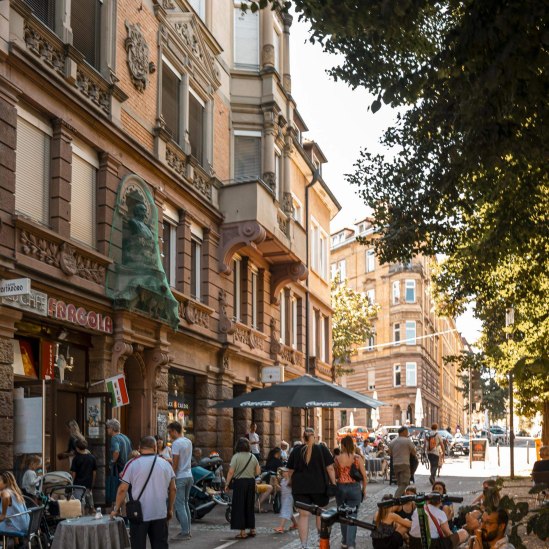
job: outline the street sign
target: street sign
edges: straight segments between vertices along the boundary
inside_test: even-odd
[[[29,278],[19,278],[21,279],[2,280],[0,283],[0,297],[14,296],[21,295],[26,295],[30,293],[31,289],[31,282]]]
[[[284,381],[284,368],[281,364],[276,366],[266,366],[262,368],[261,373],[261,381],[264,383],[278,383]]]

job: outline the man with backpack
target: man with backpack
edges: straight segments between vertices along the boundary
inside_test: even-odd
[[[437,423],[433,423],[431,426],[431,430],[426,433],[425,444],[428,458],[430,465],[430,481],[432,485],[435,481],[438,469],[442,464],[445,451],[444,443],[441,436],[437,433],[438,427]]]

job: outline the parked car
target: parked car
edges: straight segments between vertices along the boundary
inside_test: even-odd
[[[462,435],[458,437],[454,437],[453,441],[449,448],[449,456],[465,455],[465,456],[469,454],[470,445],[469,436],[467,435]]]
[[[356,443],[358,438],[364,440],[368,438],[369,432],[368,428],[363,426],[345,426],[337,431],[337,439],[339,443],[344,437],[349,435],[352,436]]]

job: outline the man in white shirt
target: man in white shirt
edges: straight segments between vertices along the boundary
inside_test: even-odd
[[[177,490],[175,504],[175,510],[176,516],[181,526],[181,532],[171,541],[176,541],[187,540],[191,538],[191,516],[189,506],[189,499],[191,488],[193,484],[193,478],[191,470],[191,459],[193,451],[192,442],[182,434],[182,427],[179,422],[175,421],[168,425],[168,431],[172,444],[172,466],[176,477],[175,481]]]
[[[504,509],[500,509],[491,513],[485,512],[482,517],[481,534],[482,532],[482,541],[491,549],[515,549],[513,545],[508,540],[507,536],[505,535],[509,519],[508,513]]]
[[[251,423],[249,432],[246,436],[250,443],[251,452],[256,458],[259,462],[261,458],[260,455],[260,440],[259,436],[256,431],[257,427],[256,423]]]
[[[118,488],[116,499],[111,515],[113,517],[119,514],[121,506],[126,499],[126,495],[131,488],[132,498],[140,500],[143,516],[143,522],[139,524],[130,523],[131,549],[145,549],[148,536],[152,549],[168,549],[168,522],[172,516],[176,491],[173,470],[167,461],[158,457],[156,453],[156,440],[151,435],[141,438],[139,449],[141,455],[127,463],[121,475],[121,482]]]

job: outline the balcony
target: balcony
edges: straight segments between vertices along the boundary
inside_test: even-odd
[[[389,265],[389,274],[412,272],[419,273],[423,278],[424,274],[424,269],[422,264],[418,262],[410,262],[408,263],[397,263]]]
[[[287,213],[281,209],[270,186],[260,179],[250,181],[236,182],[224,185],[219,191],[219,207],[224,217],[221,240],[219,269],[222,273],[230,274],[233,255],[246,245],[255,248],[271,265],[272,278],[271,299],[276,302],[276,296],[280,288],[290,280],[303,280],[306,276],[305,258],[306,254],[306,234],[304,229]]]

